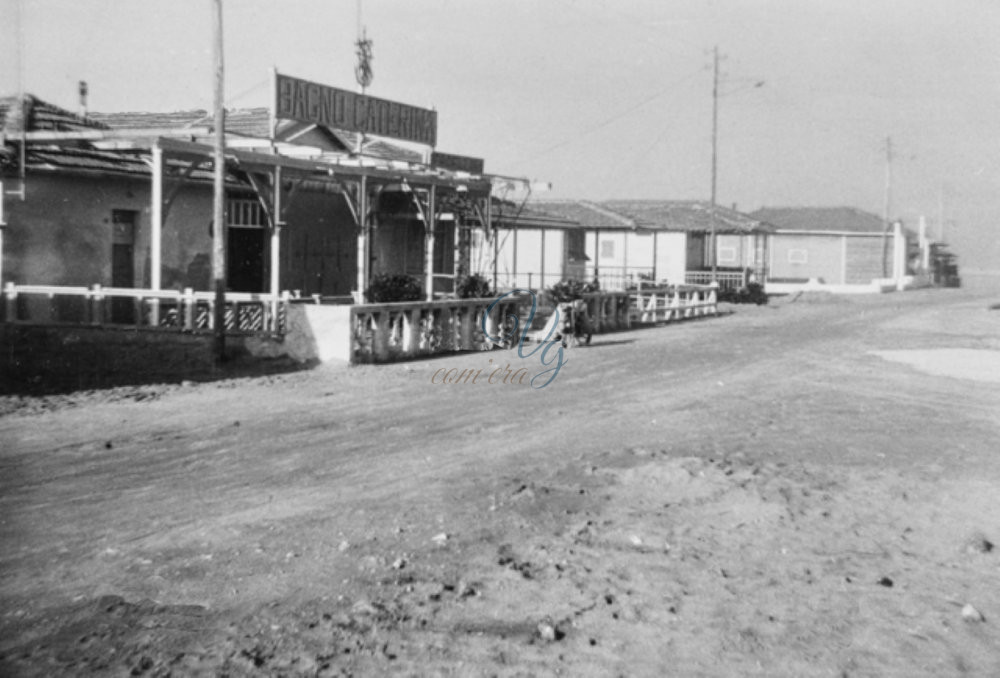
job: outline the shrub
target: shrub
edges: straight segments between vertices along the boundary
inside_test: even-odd
[[[475,274],[461,278],[456,288],[456,293],[457,297],[462,299],[491,297],[492,293],[488,281],[481,275]]]
[[[582,298],[583,294],[593,292],[599,291],[599,284],[597,280],[587,283],[576,280],[567,280],[554,284],[548,291],[551,298],[554,303],[560,303],[572,301]]]
[[[768,304],[768,298],[761,284],[756,282],[750,282],[744,287],[742,287],[737,290],[721,290],[717,298],[719,302],[740,303],[751,303],[759,305]]]
[[[398,275],[380,274],[373,277],[365,294],[366,299],[372,303],[383,303],[403,301],[415,301],[423,299],[423,292],[421,284],[417,278],[407,275]]]

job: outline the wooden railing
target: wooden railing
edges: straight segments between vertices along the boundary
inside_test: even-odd
[[[211,292],[196,292],[189,288],[182,291],[105,287],[98,285],[88,287],[7,284],[3,287],[3,320],[12,323],[72,323],[76,324],[151,327],[189,331],[214,329],[215,294]],[[225,326],[228,331],[278,333],[284,332],[287,305],[290,298],[287,292],[277,296],[268,294],[227,292],[225,296]]]
[[[644,287],[640,285],[640,288],[632,293],[632,318],[634,322],[645,323],[665,322],[718,314],[717,301],[718,285],[681,285],[661,287]]]

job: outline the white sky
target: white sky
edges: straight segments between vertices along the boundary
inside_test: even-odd
[[[850,205],[883,213],[886,135],[893,136],[893,214],[912,224],[923,213],[936,228],[942,194],[949,239],[965,267],[1000,268],[1000,2],[986,0],[361,0],[362,20],[375,47],[373,95],[439,110],[439,150],[485,158],[487,171],[554,182],[550,197],[708,199],[710,190],[711,89],[710,50],[716,43],[725,56],[720,104],[719,201],[749,212],[763,205]],[[16,93],[21,70],[25,90],[60,106],[76,109],[76,81],[89,81],[91,111],[212,108],[211,0],[0,0],[0,93]],[[268,106],[270,69],[352,90],[358,0],[224,0],[228,106]],[[22,66],[18,67],[18,28],[24,43]]]

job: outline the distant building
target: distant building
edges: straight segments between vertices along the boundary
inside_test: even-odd
[[[757,219],[734,210],[700,201],[632,200],[613,200],[598,202],[578,200],[535,201],[530,205],[538,211],[576,222],[581,228],[571,236],[576,244],[571,248],[583,254],[584,267],[563,271],[567,277],[597,278],[605,288],[620,288],[635,284],[640,280],[672,283],[709,283],[712,268],[711,239],[714,224],[716,247],[716,278],[725,286],[738,286],[749,271],[762,280],[766,272],[766,236],[771,228]],[[546,270],[546,284],[551,284],[560,272]],[[518,248],[518,259],[522,261],[531,254],[523,246]],[[522,280],[529,268],[519,265],[517,279]]]
[[[915,239],[906,232],[899,223],[888,225],[878,216],[852,207],[785,207],[760,209],[752,214],[754,218],[773,226],[774,231],[769,237],[769,252],[767,286],[769,291],[800,289],[806,286],[840,292],[882,291],[903,286],[908,275],[908,252]]]

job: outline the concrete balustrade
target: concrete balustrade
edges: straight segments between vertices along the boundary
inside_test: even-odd
[[[518,317],[520,301],[510,298],[496,302],[490,298],[445,300],[354,305],[349,307],[351,332],[345,338],[351,344],[337,351],[340,357],[354,363],[377,363],[411,359],[422,356],[463,351],[487,350],[497,346],[509,346],[513,339],[503,337],[511,333],[514,325],[513,317]],[[482,329],[482,321],[486,314],[486,335]]]

